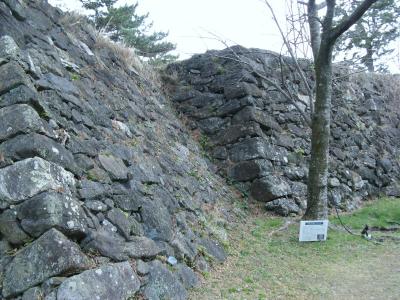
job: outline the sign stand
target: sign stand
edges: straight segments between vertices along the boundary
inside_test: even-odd
[[[305,221],[301,221],[300,224],[299,242],[322,241],[326,241],[329,221],[327,220],[309,220]]]

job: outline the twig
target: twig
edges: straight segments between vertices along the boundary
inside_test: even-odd
[[[300,107],[297,102],[305,103],[295,94],[290,95],[280,87],[280,85],[275,82],[254,69],[254,68],[251,64],[243,59],[229,46],[227,42],[215,34],[215,33],[207,32],[220,42],[233,54],[234,58],[229,56],[213,54],[213,56],[238,62],[239,63],[244,64],[250,67],[254,75],[264,80],[268,83],[276,88],[285,98],[291,102],[302,116],[306,124],[311,128],[311,120]],[[310,98],[310,103],[312,103],[312,99],[314,98]]]
[[[214,55],[215,57],[232,60],[249,66],[252,68],[252,73],[265,81],[277,89],[285,98],[291,102],[302,116],[304,120],[308,126],[311,126],[311,122],[309,118],[307,116],[302,110],[296,102],[297,99],[297,101],[302,102],[302,101],[298,96],[294,95],[292,96],[296,97],[296,100],[295,100],[282,89],[277,83],[255,70],[251,64],[243,60],[239,57],[239,59],[237,59],[227,56]]]
[[[326,7],[326,5],[327,5],[325,1],[321,3],[317,5],[316,4],[316,9],[319,10],[320,10]],[[304,5],[308,5],[308,3],[303,1],[298,1],[298,3]]]
[[[265,5],[266,4],[270,11],[272,15],[274,21],[280,33],[286,47],[291,57],[294,61],[295,66],[305,86],[310,99],[310,106],[309,104],[310,112],[310,113],[311,118],[314,112],[313,101],[314,98],[313,93],[310,86],[309,85],[304,73],[301,68],[296,57],[293,52],[292,48],[287,40],[279,23],[276,16],[274,11],[268,0],[264,0]]]

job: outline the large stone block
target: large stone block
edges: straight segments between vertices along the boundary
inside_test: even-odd
[[[16,88],[13,89],[0,97],[0,107],[4,107],[9,106],[16,104],[29,104],[29,103],[38,105],[37,104],[39,103],[38,96],[37,92],[33,89],[25,85],[21,85]]]
[[[88,270],[78,275],[69,278],[61,284],[57,292],[57,300],[85,300],[90,299],[113,300],[122,300],[129,299],[134,296],[140,287],[140,283],[139,279],[128,262],[122,262],[103,266],[99,268],[91,270]]]
[[[0,142],[18,134],[33,132],[44,131],[42,122],[40,117],[36,111],[31,107],[25,104],[20,104],[0,109]]]
[[[223,105],[219,107],[219,108],[215,110],[215,115],[221,117],[225,117],[236,113],[241,109],[245,106],[244,105],[241,101],[237,99],[233,99],[233,100],[227,102]],[[210,110],[209,107],[208,110]]]
[[[55,164],[46,161],[38,157],[34,157],[18,162],[6,168],[0,169],[0,201],[10,204],[17,204],[40,193],[51,190],[62,192],[70,194],[75,184],[74,176],[69,172]]]
[[[222,96],[211,93],[204,93],[199,95],[198,95],[191,99],[186,102],[185,105],[189,105],[193,106],[197,108],[201,108],[207,106],[214,105],[212,104],[218,101],[221,101],[220,97]]]
[[[2,1],[5,2],[9,7],[12,13],[15,18],[21,21],[24,21],[26,18],[26,6],[25,6],[23,1],[19,0],[6,0]]]
[[[243,124],[233,125],[222,131],[217,134],[212,140],[215,145],[224,145],[233,143],[237,141],[241,138],[262,136],[263,135],[262,131],[257,123],[251,123],[249,124]]]
[[[179,264],[174,268],[176,269],[176,273],[180,280],[187,289],[193,288],[199,286],[200,282],[198,277],[196,273],[190,268],[184,264]]]
[[[262,96],[262,92],[256,85],[247,83],[245,82],[241,82],[235,85],[225,86],[224,91],[224,95],[227,99],[240,98],[250,95],[251,96],[257,97],[261,97]]]
[[[244,140],[243,141],[232,146],[232,147],[229,151],[229,155],[230,159],[234,162],[238,162],[248,160],[261,158],[265,158],[266,142],[262,138],[256,137],[258,138],[252,138]]]
[[[262,202],[268,202],[283,197],[290,196],[292,192],[289,184],[282,178],[278,176],[271,176],[273,175],[261,178],[254,181],[250,188],[251,192],[251,196],[255,199]]]
[[[5,240],[6,240],[12,244],[17,245],[21,245],[28,241],[32,238],[25,233],[21,228],[17,219],[17,213],[15,209],[9,209],[0,214],[0,231]]]
[[[127,260],[130,258],[124,253],[125,241],[122,237],[115,233],[110,233],[109,231],[102,229],[95,231],[91,231],[85,239],[81,243],[83,249],[99,253],[103,256],[108,257],[116,261],[122,261]]]
[[[128,170],[124,163],[123,163],[122,159],[109,155],[99,155],[99,160],[102,166],[108,173],[113,180],[127,180],[128,178]]]
[[[87,180],[83,180],[79,183],[81,184],[81,188],[79,190],[79,194],[81,198],[86,199],[104,198],[105,197],[111,193],[110,187],[107,185],[98,182]]]
[[[188,295],[183,285],[179,281],[177,277],[170,271],[159,261],[157,260],[150,263],[149,279],[147,284],[144,288],[143,295],[148,299],[156,300],[167,299],[182,300],[187,299]]]
[[[107,215],[107,219],[112,223],[118,228],[119,233],[127,239],[129,239],[131,233],[131,229],[134,221],[134,218],[123,212],[120,208],[114,208],[108,212]]]
[[[145,237],[131,237],[130,242],[126,243],[124,247],[124,251],[129,257],[134,258],[151,258],[155,257],[162,252],[162,251],[153,240],[150,239]]]
[[[228,176],[237,181],[247,181],[262,177],[267,175],[273,171],[273,167],[271,162],[267,160],[260,159],[258,160],[253,160],[240,162],[236,164],[228,170]]]
[[[78,168],[74,160],[73,156],[65,147],[46,136],[34,133],[31,133],[26,135],[20,135],[10,140],[3,142],[0,146],[0,151],[5,158],[9,158],[13,160],[18,160],[35,157],[35,156],[40,157],[56,164],[60,165],[69,171],[76,172]]]
[[[180,232],[178,232],[174,238],[170,243],[174,250],[176,257],[181,260],[184,260],[192,262],[194,261],[198,253],[197,244],[189,238]]]
[[[291,214],[299,214],[301,210],[294,200],[290,199],[276,199],[265,204],[266,209],[274,212],[282,216],[287,216]]]
[[[0,37],[0,58],[9,59],[16,59],[20,54],[20,50],[18,46],[15,42],[13,38],[7,35]]]
[[[153,201],[149,199],[147,201],[143,201],[140,212],[142,217],[145,234],[149,238],[157,240],[170,241],[173,236],[173,227],[172,223],[171,216],[165,206],[159,201]]]
[[[4,277],[3,286],[3,296],[8,297],[17,295],[32,287],[41,283],[51,277],[64,275],[73,273],[77,273],[90,267],[89,259],[81,252],[79,246],[69,240],[61,233],[55,229],[51,229],[31,244],[24,249],[17,253],[11,263],[7,266]]]
[[[208,134],[214,134],[218,132],[227,122],[226,120],[218,117],[213,117],[207,119],[199,120],[198,123],[199,128],[205,133]]]
[[[70,94],[79,95],[79,91],[78,90],[72,82],[63,77],[58,76],[52,73],[46,73],[41,79],[36,82],[36,85],[41,89],[47,89],[56,90],[63,93]]]
[[[209,255],[215,260],[220,263],[224,262],[226,260],[227,256],[222,246],[218,243],[217,242],[210,239],[200,239],[199,243],[204,249],[208,255]]]
[[[21,221],[21,225],[24,230],[32,236],[37,237],[46,231],[53,227],[59,230],[68,236],[75,237],[83,237],[87,232],[87,224],[85,214],[78,201],[74,200],[70,195],[54,192],[46,192],[35,196],[27,200],[17,207],[17,216]]]
[[[1,66],[0,67],[0,95],[4,94],[13,89],[21,85],[28,85],[30,84],[24,71],[16,62],[10,62],[6,64]]]
[[[242,124],[246,122],[253,121],[259,123],[262,128],[266,130],[273,130],[279,132],[283,131],[282,130],[282,129],[278,123],[276,122],[274,118],[268,115],[263,111],[253,106],[247,106],[237,113],[236,113],[232,119],[232,123],[235,124]]]

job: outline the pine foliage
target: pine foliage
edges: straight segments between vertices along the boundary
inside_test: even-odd
[[[110,39],[116,42],[122,42],[126,45],[135,49],[137,54],[142,57],[148,58],[150,62],[154,64],[167,63],[176,59],[178,57],[169,53],[176,49],[176,45],[165,40],[168,36],[168,32],[152,32],[151,30],[153,23],[148,21],[149,14],[141,15],[137,13],[138,3],[130,5],[116,6],[117,0],[80,0],[86,10],[91,11],[90,18],[93,22],[96,28],[106,33]]]

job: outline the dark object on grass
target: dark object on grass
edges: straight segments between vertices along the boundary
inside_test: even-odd
[[[371,240],[371,236],[368,231],[369,231],[369,225],[368,227],[367,223],[361,232],[361,234],[364,238],[369,240],[370,238]]]

